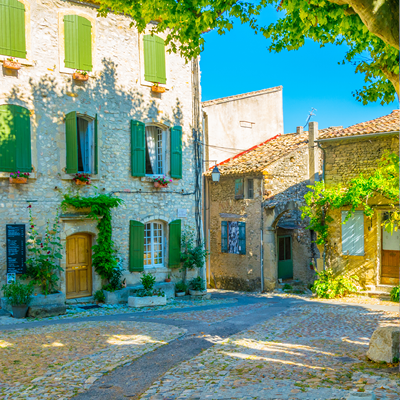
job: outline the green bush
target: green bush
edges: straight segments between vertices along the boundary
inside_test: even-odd
[[[180,281],[175,284],[175,292],[186,292],[188,288],[188,286],[184,281]]]
[[[351,276],[350,278],[340,275],[335,277],[331,268],[324,271],[317,272],[319,279],[315,281],[313,285],[311,290],[316,293],[319,298],[327,298],[327,299],[346,296],[347,294],[352,293],[357,291],[357,287],[355,283],[359,278],[356,276]]]
[[[289,284],[284,284],[283,289],[284,290],[291,290],[294,288]]]
[[[140,279],[143,286],[145,290],[150,291],[152,290],[156,281],[156,278],[150,273],[145,273],[143,272],[142,276]]]
[[[395,302],[399,302],[400,292],[400,285],[398,285],[393,288],[390,293],[391,301]]]
[[[204,291],[205,289],[205,281],[199,276],[195,278],[193,278],[190,282],[190,286],[189,284],[190,289],[197,291]]]
[[[106,299],[104,294],[102,290],[97,290],[94,295],[94,300],[100,303],[104,303]]]
[[[24,284],[18,281],[9,284],[3,285],[2,289],[6,298],[8,303],[12,306],[29,305],[30,301],[31,301],[34,290],[33,281],[28,284]]]

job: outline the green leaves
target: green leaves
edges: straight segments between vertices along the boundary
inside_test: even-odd
[[[354,281],[359,281],[357,276],[346,277],[341,275],[335,277],[332,269],[328,269],[324,271],[317,272],[319,279],[315,281],[311,289],[312,291],[316,293],[319,298],[324,298],[329,299],[337,297],[341,297],[345,296],[350,293],[357,292],[357,287]]]

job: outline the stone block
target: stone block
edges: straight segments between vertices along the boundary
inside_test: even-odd
[[[50,294],[46,296],[42,294],[38,294],[32,297],[32,299],[29,305],[30,307],[53,306],[65,306],[66,297],[64,293],[58,292],[59,293]],[[7,302],[7,298],[1,298],[1,308],[11,312],[11,306]]]
[[[383,362],[392,363],[394,358],[399,359],[399,351],[400,331],[400,327],[390,326],[386,326],[384,327],[380,327],[375,330],[371,338],[368,352],[367,353],[367,357],[373,361],[378,362]]]
[[[139,297],[129,296],[128,299],[128,306],[131,307],[146,307],[153,306],[166,305],[166,296],[153,296]]]
[[[55,305],[46,305],[34,306],[30,306],[28,310],[27,316],[33,318],[42,318],[56,316],[66,314],[66,307],[65,303],[64,305],[57,304]]]

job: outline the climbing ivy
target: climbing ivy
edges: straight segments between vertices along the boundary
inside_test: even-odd
[[[124,200],[104,194],[100,194],[92,197],[71,196],[67,194],[62,202],[62,207],[71,206],[77,209],[90,208],[87,218],[92,218],[98,221],[97,225],[98,231],[97,244],[92,247],[93,253],[92,263],[97,273],[104,279],[110,280],[113,276],[113,272],[117,266],[117,260],[115,256],[114,243],[112,240],[112,219],[111,210],[122,204]]]
[[[398,206],[399,200],[399,155],[387,152],[380,160],[374,173],[370,176],[366,177],[362,174],[355,178],[351,179],[346,186],[338,185],[327,188],[324,182],[318,182],[313,186],[308,186],[311,190],[305,196],[306,205],[301,208],[303,218],[308,217],[310,218],[308,229],[313,230],[318,233],[316,243],[320,245],[326,244],[328,240],[328,227],[334,220],[329,214],[330,211],[340,209],[344,207],[350,207],[345,222],[349,219],[357,208],[362,208],[367,217],[372,218],[374,211],[369,202],[372,197],[379,195],[386,199],[393,209],[388,219],[383,222],[383,226],[389,231],[398,230],[400,227],[400,211]]]

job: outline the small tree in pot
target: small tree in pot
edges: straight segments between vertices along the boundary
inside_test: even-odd
[[[193,296],[200,296],[205,294],[206,293],[206,289],[205,282],[199,275],[198,277],[194,278],[190,281],[189,288],[189,294]]]
[[[11,305],[14,318],[25,318],[32,296],[34,290],[33,281],[28,284],[24,284],[18,281],[16,281],[6,285],[3,285],[2,289],[9,305]]]

